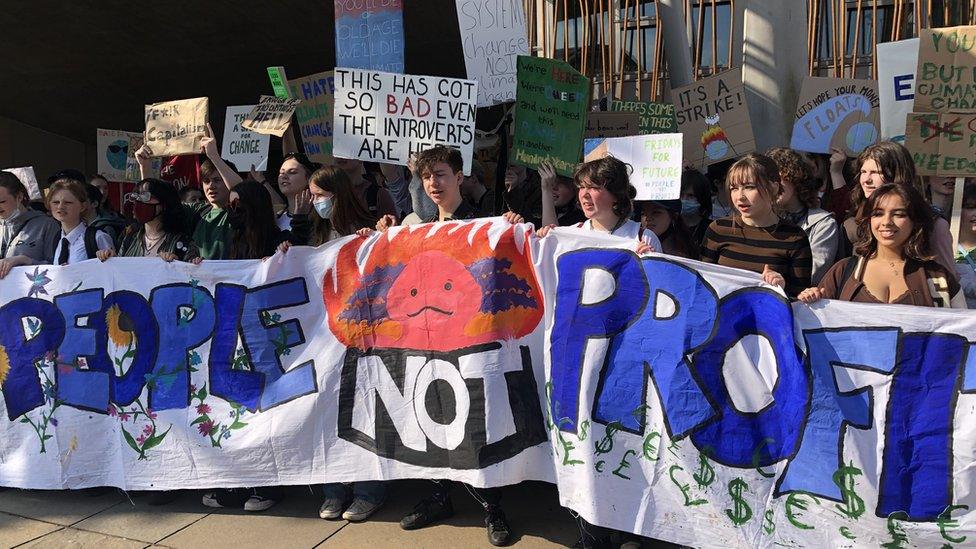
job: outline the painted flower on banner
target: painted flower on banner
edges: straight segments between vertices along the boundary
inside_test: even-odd
[[[242,417],[247,413],[244,407],[234,402],[230,402],[231,409],[229,413],[230,420],[226,422],[218,422],[214,417],[214,411],[210,404],[205,402],[210,395],[207,390],[206,384],[197,389],[195,385],[191,386],[191,400],[196,403],[195,408],[198,416],[190,425],[196,425],[200,436],[209,438],[213,448],[222,448],[222,442],[232,437],[232,431],[242,429],[249,424],[242,421]]]
[[[396,230],[380,235],[369,251],[364,264],[360,266],[356,259],[366,242],[361,239],[351,241],[340,250],[335,269],[325,272],[323,295],[331,330],[346,346],[363,348],[380,347],[447,351],[498,340],[522,337],[535,329],[543,314],[542,295],[532,265],[531,254],[523,233],[513,226],[491,234],[492,224],[483,222],[453,222]]]
[[[133,324],[131,318],[116,305],[112,305],[106,313],[106,323],[109,338],[116,346],[121,347],[131,346],[134,343],[135,337]]]
[[[35,267],[33,273],[25,273],[25,275],[32,285],[28,291],[27,297],[33,297],[41,295],[49,295],[46,289],[45,286],[53,280],[47,276],[48,270],[40,271],[40,267]]]

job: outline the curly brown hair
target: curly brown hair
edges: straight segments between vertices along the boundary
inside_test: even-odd
[[[808,207],[816,207],[819,201],[818,192],[819,181],[815,180],[809,165],[797,151],[782,147],[768,149],[766,154],[778,167],[781,181],[786,181],[792,184],[798,197],[802,203]]]
[[[442,145],[438,145],[428,149],[424,150],[417,155],[415,163],[416,176],[423,178],[425,173],[431,173],[435,164],[442,163],[447,163],[455,174],[463,171],[463,158],[459,150]]]
[[[629,178],[631,166],[616,158],[608,156],[581,164],[574,172],[573,179],[577,189],[587,186],[600,186],[606,189],[614,198],[613,212],[620,218],[628,218],[633,210],[633,200],[636,196],[636,190],[631,184]]]
[[[930,244],[930,238],[935,220],[932,210],[919,190],[912,186],[892,183],[886,183],[875,190],[864,203],[857,216],[858,238],[854,245],[854,251],[856,255],[867,258],[875,254],[877,250],[877,241],[871,229],[870,224],[873,213],[882,199],[892,195],[900,197],[906,206],[907,215],[914,225],[911,234],[904,244],[904,255],[918,261],[928,261],[934,259]]]

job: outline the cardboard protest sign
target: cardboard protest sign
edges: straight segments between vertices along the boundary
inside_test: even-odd
[[[934,29],[921,29],[919,36],[919,48],[915,87],[914,112],[976,112],[976,48],[976,26],[957,27]]]
[[[639,135],[639,115],[635,112],[623,112],[589,111],[587,115],[587,121],[584,133],[584,139],[619,137]]]
[[[244,128],[260,134],[273,135],[281,137],[287,129],[297,106],[301,103],[301,99],[284,99],[273,96],[262,95],[258,103],[245,118],[241,125]]]
[[[469,80],[427,76],[395,74],[355,69],[335,69],[335,109],[333,127],[333,155],[339,157],[406,165],[410,155],[439,144],[460,149],[464,162],[464,173],[470,174],[475,132],[477,83]]]
[[[672,90],[672,96],[677,98],[675,115],[680,133],[684,134],[684,160],[700,168],[754,151],[756,146],[745,97],[741,68],[736,68],[695,82],[690,85]]]
[[[478,106],[483,107],[514,101],[516,97],[517,56],[529,54],[524,12],[521,0],[502,0],[498,2],[487,2],[476,0],[456,0],[456,4],[462,47],[468,78],[478,82]]]
[[[327,71],[288,81],[288,89],[291,97],[301,99],[303,103],[296,108],[295,113],[301,132],[306,155],[313,161],[321,163],[330,163],[332,158],[333,115],[335,87],[333,71]]]
[[[253,165],[258,172],[267,169],[270,140],[269,136],[252,132],[241,126],[245,119],[255,106],[250,105],[242,106],[228,106],[226,112],[221,157],[234,163],[240,171],[246,171]]]
[[[911,151],[918,174],[925,175],[967,177],[976,176],[976,157],[973,153],[976,148],[976,113],[910,113],[907,119],[906,128],[906,147]]]
[[[268,67],[267,71],[272,87],[275,96],[282,99],[286,99],[290,97],[287,85],[288,80],[285,71],[284,67],[277,66],[279,67]]]
[[[904,143],[906,117],[913,110],[915,77],[918,59],[919,38],[912,39],[877,44],[877,60],[878,90],[880,105],[880,125],[881,139]]]
[[[879,100],[876,81],[814,77],[807,77],[803,83],[795,119],[790,147],[795,150],[829,154],[832,148],[844,150],[850,156],[856,156],[868,146],[878,141],[879,132],[878,123]]]
[[[640,135],[678,132],[674,105],[666,103],[612,100],[610,107],[610,111],[633,112],[639,113]]]
[[[562,61],[536,57],[518,56],[518,90],[515,111],[515,127],[512,162],[536,169],[542,162],[550,162],[558,173],[569,177],[579,162],[585,125],[589,106],[590,80]]]
[[[395,73],[402,73],[404,69],[404,45],[402,0],[385,0],[381,2],[358,0],[334,0],[336,67],[365,69]]]
[[[207,132],[209,101],[206,97],[164,102],[146,105],[145,110],[146,133],[145,135],[146,143],[156,157],[199,153],[201,149],[200,142]]]
[[[584,147],[584,161],[589,161],[609,156],[616,158],[630,165],[633,170],[630,181],[637,191],[636,200],[667,200],[680,198],[682,166],[682,133],[660,134],[600,139],[586,139]]]
[[[9,168],[1,170],[10,173],[16,176],[27,189],[30,199],[37,200],[42,198],[35,172],[32,166],[26,167]]]
[[[98,173],[104,175],[108,181],[120,182],[129,181],[139,181],[138,174],[134,180],[128,170],[128,164],[135,162],[134,155],[143,142],[143,134],[118,130],[102,129],[96,129],[96,164]]]

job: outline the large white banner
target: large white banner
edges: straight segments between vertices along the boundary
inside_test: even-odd
[[[914,101],[914,87],[919,51],[919,38],[914,38],[893,42],[877,44],[878,84],[880,112],[881,139],[905,143],[906,116],[912,111]]]
[[[470,175],[475,133],[477,82],[461,79],[388,73],[366,70],[337,68],[335,72],[335,102],[333,132],[333,154],[337,157],[406,165],[411,155],[436,145],[446,145],[460,150],[464,161],[464,174]]]
[[[661,255],[636,256],[633,242],[574,229],[558,229],[542,240],[500,220],[403,227],[368,239],[349,237],[315,249],[298,247],[263,262],[164,263],[151,258],[14,269],[0,284],[0,485],[48,489],[111,485],[135,490],[273,485],[404,478],[449,478],[487,487],[534,479],[558,483],[561,501],[594,523],[698,547],[753,547],[954,546],[974,537],[976,437],[976,313],[830,302],[793,305],[754,274]]]
[[[487,107],[497,104],[515,101],[517,85],[517,59],[519,55],[529,55],[524,9],[521,0],[503,0],[495,2],[487,2],[475,0],[456,0],[456,8],[466,69],[468,78],[478,82],[477,107]]]

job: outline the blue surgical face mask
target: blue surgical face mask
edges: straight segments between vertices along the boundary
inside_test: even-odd
[[[313,207],[319,216],[324,219],[330,219],[333,209],[333,200],[332,196],[327,198],[323,198],[317,201],[313,202]]]
[[[700,213],[700,206],[699,202],[695,199],[681,199],[681,214],[685,216],[695,215]]]

